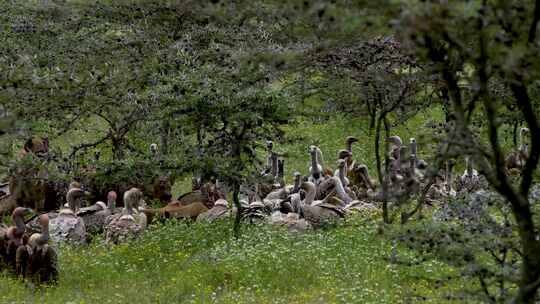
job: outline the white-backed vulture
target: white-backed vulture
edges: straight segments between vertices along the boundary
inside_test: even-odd
[[[298,209],[298,214],[307,221],[314,227],[320,227],[328,224],[332,224],[344,217],[345,211],[341,208],[331,204],[329,204],[324,201],[314,201],[316,193],[316,189],[314,184],[310,182],[303,182],[301,188],[306,192],[306,196],[304,200],[299,202],[299,194],[293,194],[291,200],[292,207]]]
[[[4,226],[0,227],[0,270],[5,267],[12,271],[15,271],[16,259],[16,253],[18,248],[23,245],[23,238],[26,228],[24,222],[24,216],[31,213],[31,209],[22,207],[18,207],[13,210],[11,217],[15,225],[10,227]]]
[[[322,173],[323,168],[318,157],[318,152],[316,151],[321,151],[315,146],[310,146],[310,151],[309,149],[311,160],[311,164],[309,168],[310,175],[308,178],[309,181],[316,185],[317,185],[323,180]]]
[[[482,189],[486,186],[485,181],[481,175],[475,170],[473,164],[473,160],[469,157],[465,157],[466,165],[466,169],[463,174],[464,175],[459,176],[456,182],[456,189],[459,194],[465,193],[472,193]]]
[[[107,205],[101,201],[90,207],[82,208],[77,212],[77,216],[81,217],[84,222],[86,227],[87,233],[97,234],[103,232],[106,221],[108,217],[115,213],[120,213],[116,209],[116,193],[113,191],[109,191],[107,198]]]
[[[519,145],[517,149],[509,153],[505,160],[505,167],[508,172],[512,175],[518,175],[523,169],[527,160],[529,159],[529,146],[525,139],[525,138],[530,132],[528,128],[521,128],[519,135]]]
[[[86,242],[86,227],[82,218],[78,217],[76,213],[80,206],[80,199],[86,194],[81,188],[71,188],[66,195],[66,199],[68,203],[69,208],[62,208],[56,217],[50,220],[50,236],[52,241],[57,243],[66,242],[77,244],[82,244]],[[48,221],[49,217],[47,217]]]
[[[47,214],[44,214],[39,217],[39,222],[41,225],[41,232],[32,234],[29,239],[27,245],[19,247],[17,251],[16,262],[16,270],[17,274],[34,282],[39,284],[43,283],[48,284],[52,284],[57,282],[59,277],[58,258],[56,250],[48,244],[50,238],[49,231],[49,218]]]
[[[112,218],[109,224],[105,225],[105,231],[106,243],[112,243],[117,244],[139,238],[146,227],[146,215],[143,213],[135,213],[134,210],[142,199],[142,191],[136,188],[132,188],[124,194],[124,202],[125,206],[123,212],[117,217]]]
[[[346,160],[342,159],[338,159],[337,161],[337,165],[338,169],[335,171],[334,176],[338,177],[340,180],[344,188],[348,187],[350,183],[349,184],[349,180],[347,177],[348,167],[347,169],[347,164]]]

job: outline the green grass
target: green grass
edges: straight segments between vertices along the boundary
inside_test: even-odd
[[[88,246],[74,248],[67,246],[59,248],[61,279],[58,287],[32,288],[6,274],[0,275],[0,303],[255,303],[413,303],[421,301],[429,303],[446,303],[446,295],[458,293],[471,283],[457,279],[447,280],[448,276],[459,277],[452,268],[436,260],[428,261],[411,266],[389,263],[387,259],[392,250],[392,244],[386,236],[377,234],[380,215],[359,215],[336,228],[311,232],[303,235],[292,234],[273,226],[244,226],[242,237],[238,240],[231,237],[231,222],[208,224],[191,224],[172,222],[150,227],[140,241],[110,248],[103,245],[101,239]],[[285,144],[276,143],[276,150],[288,152],[286,164],[287,181],[291,181],[293,171],[307,172],[309,160],[307,147],[317,141],[325,155],[326,165],[333,168],[336,152],[344,147],[344,140],[347,135],[357,136],[361,141],[353,147],[355,160],[367,163],[374,177],[373,135],[367,128],[368,121],[361,119],[341,119],[337,117],[321,124],[315,124],[302,120],[286,129],[290,141]],[[435,109],[421,113],[406,125],[391,133],[400,135],[405,141],[412,136],[419,138],[430,132],[423,127],[428,120],[441,120],[441,110]],[[175,196],[188,190],[191,182],[186,178],[175,185]],[[399,246],[397,252],[400,259],[415,260],[415,253]],[[420,153],[428,153],[422,150],[424,143],[419,139]]]
[[[458,281],[448,286],[443,285],[439,290],[431,289],[436,280],[442,281],[453,270],[438,261],[431,261],[420,266],[408,267],[389,264],[387,260],[392,246],[384,237],[376,233],[378,217],[364,217],[349,220],[346,224],[330,230],[321,230],[303,235],[292,234],[278,228],[267,226],[246,226],[240,239],[231,238],[229,222],[209,224],[190,224],[171,222],[151,227],[139,242],[107,248],[99,242],[89,246],[76,248],[66,247],[60,248],[61,281],[57,287],[33,289],[7,276],[0,277],[0,303],[6,303],[266,303],[401,303],[414,302],[423,296],[428,303],[443,303],[445,294],[463,288]],[[402,248],[398,248],[399,255],[412,257],[412,253]]]

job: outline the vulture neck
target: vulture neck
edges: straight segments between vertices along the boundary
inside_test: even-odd
[[[347,204],[351,202],[353,200],[352,199],[346,192],[344,188],[344,185],[339,178],[333,178],[334,187],[334,191],[335,191],[339,198]]]
[[[108,199],[107,204],[107,209],[112,210],[115,208],[116,208],[116,201],[113,199]]]
[[[446,183],[448,187],[451,187],[452,183],[452,167],[448,161],[446,164]]]
[[[416,156],[417,154],[417,144],[415,139],[411,139],[411,154]]]
[[[22,235],[25,231],[26,227],[24,221],[24,220],[20,214],[17,213],[13,215],[12,220],[14,221],[16,230],[15,229],[15,234],[23,236]]]
[[[317,153],[315,149],[312,151],[311,152],[311,164],[312,170],[311,170],[312,175],[320,174],[319,165],[317,158]]]
[[[346,143],[346,149],[347,151],[352,153],[352,149],[353,141],[349,140]]]
[[[473,168],[472,160],[468,158],[467,159],[467,175],[468,177],[472,177],[474,173]]]
[[[347,184],[346,178],[347,166],[345,162],[343,165],[340,165],[339,170],[339,178],[343,186],[347,186],[348,182]]]
[[[133,210],[133,200],[130,196],[124,203],[126,203],[125,204],[126,213],[129,215],[133,215],[134,211]]]
[[[523,155],[528,155],[528,145],[529,144],[525,143],[525,134],[526,134],[525,130],[522,129],[519,136],[519,149],[518,147],[519,152]]]
[[[284,160],[278,160],[278,168],[277,173],[278,181],[280,185],[280,187],[285,187],[284,172]]]
[[[318,164],[322,167],[324,167],[324,159],[322,153],[322,151],[317,147],[315,148],[317,159]]]
[[[271,175],[274,177],[276,177],[278,173],[278,164],[277,155],[274,153],[272,153],[270,157],[271,163]]]
[[[68,205],[69,210],[71,210],[72,213],[78,211],[76,210],[80,207],[79,205],[80,201],[79,200],[80,195],[82,192],[82,190],[78,188],[73,188],[68,191],[66,198]],[[64,208],[63,213],[70,213],[68,212],[70,211],[66,210]]]
[[[301,177],[299,174],[295,176],[295,181],[294,186],[292,192],[292,193],[296,193],[298,192],[300,188]]]
[[[415,154],[411,154],[410,161],[410,165],[411,175],[414,175],[416,166],[416,156]]]
[[[369,177],[369,173],[368,175],[367,168],[366,170],[362,170],[360,175],[365,184],[371,189],[373,190],[374,188],[373,183],[372,183],[370,178]]]
[[[310,205],[314,202],[316,195],[316,189],[314,184],[312,183],[306,183],[304,189],[305,187],[306,192],[306,196],[304,200],[304,204],[306,205]]]
[[[299,192],[294,194],[292,195],[291,196],[291,205],[293,208],[294,212],[299,213],[300,215],[302,204]]]
[[[41,225],[41,234],[40,234],[38,239],[37,240],[37,244],[38,246],[42,246],[46,244],[48,242],[49,238],[49,224],[48,217],[46,220],[42,220]]]

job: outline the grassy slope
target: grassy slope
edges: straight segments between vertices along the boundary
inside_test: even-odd
[[[385,261],[391,250],[391,245],[375,233],[376,222],[368,217],[351,221],[336,229],[319,231],[301,236],[265,226],[245,228],[242,239],[235,240],[230,237],[228,222],[205,225],[196,224],[170,223],[152,228],[140,242],[119,246],[109,249],[97,244],[84,248],[62,248],[60,256],[62,279],[58,287],[33,290],[21,283],[4,277],[0,286],[0,302],[59,303],[174,303],[187,302],[200,303],[216,301],[222,303],[322,303],[338,302],[343,303],[386,303],[415,302],[419,295],[428,296],[428,302],[440,303],[448,287],[436,291],[431,289],[435,280],[443,281],[451,269],[435,261],[420,266],[406,267],[391,265]],[[406,250],[398,249],[401,255],[411,255]],[[460,288],[455,284],[450,288]]]
[[[269,227],[250,227],[245,229],[243,238],[235,240],[230,237],[230,223],[188,225],[173,223],[151,227],[142,240],[132,244],[106,248],[98,242],[85,248],[61,247],[60,252],[61,282],[58,287],[35,290],[5,275],[0,278],[0,303],[20,302],[63,303],[169,303],[192,302],[251,303],[327,303],[331,302],[382,303],[416,302],[426,295],[428,302],[441,303],[448,292],[462,290],[464,282],[453,281],[450,286],[433,287],[435,281],[442,282],[453,270],[437,261],[410,267],[389,264],[386,259],[391,253],[391,243],[375,232],[379,221],[379,214],[360,216],[335,229],[299,236]],[[330,166],[336,151],[342,148],[345,135],[357,135],[362,141],[354,147],[355,158],[373,164],[372,138],[368,135],[365,121],[332,119],[324,124],[317,125],[301,122],[287,130],[291,137],[299,139],[284,146],[278,145],[276,149],[288,152],[287,175],[296,170],[306,173],[308,160],[307,146],[318,140]],[[395,131],[406,139],[429,119],[441,117],[437,110],[418,115],[408,126]],[[412,256],[412,252],[398,247],[399,256]],[[178,192],[185,187],[177,187]]]

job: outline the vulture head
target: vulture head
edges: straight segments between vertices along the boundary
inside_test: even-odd
[[[144,204],[143,194],[141,190],[137,188],[131,188],[131,189],[125,192],[124,195],[124,202],[126,205],[126,210],[127,208],[128,212],[133,210],[129,210],[134,207],[137,208]]]
[[[115,191],[109,191],[107,195],[107,207],[110,209],[114,209],[116,206],[117,195]]]
[[[339,151],[337,157],[338,155],[338,159],[342,160],[347,159],[351,157],[352,157],[352,153],[349,151],[344,149]]]
[[[39,221],[41,228],[41,233],[35,233],[31,235],[28,241],[28,244],[30,248],[34,249],[39,248],[37,249],[41,248],[47,244],[49,239],[49,216],[46,214],[44,214],[39,217]]]
[[[156,143],[152,143],[150,146],[150,151],[152,155],[156,155],[158,151],[158,147]]]

